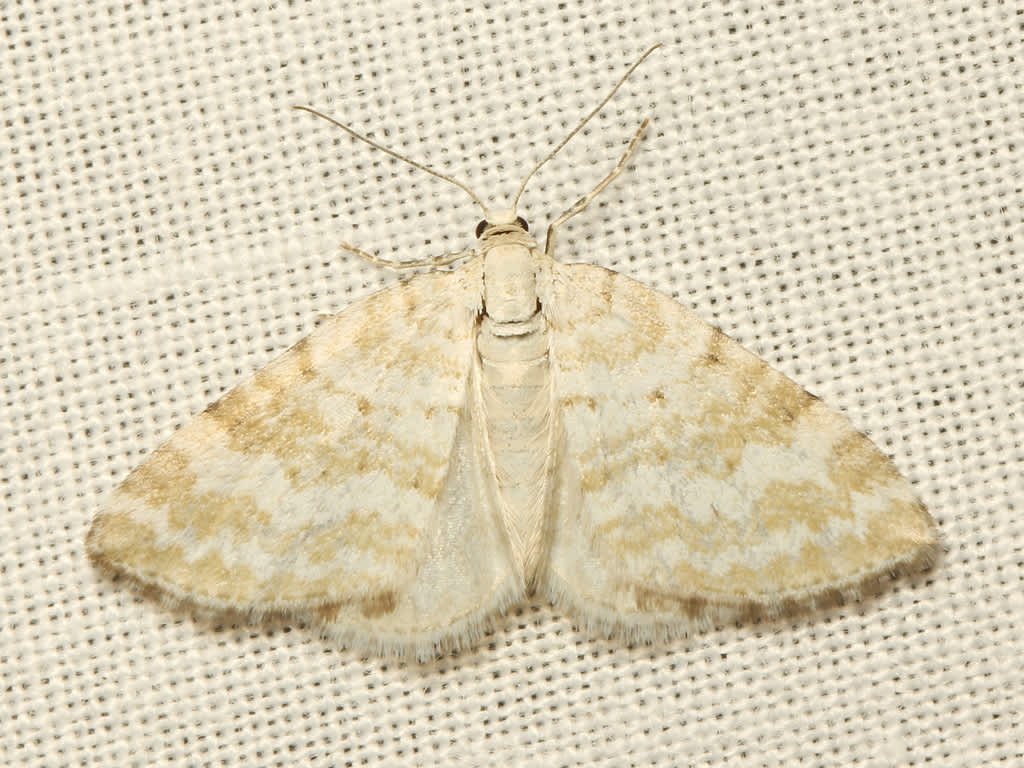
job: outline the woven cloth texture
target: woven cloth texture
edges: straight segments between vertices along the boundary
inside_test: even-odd
[[[0,195],[0,344],[2,516],[0,520],[0,763],[11,766],[319,765],[792,766],[1015,765],[1024,758],[1024,583],[1022,169],[1024,79],[1021,8],[1014,2],[493,2],[122,3],[25,0],[0,6]],[[634,647],[592,637],[547,605],[523,605],[473,649],[423,666],[338,650],[306,627],[211,620],[165,606],[98,572],[85,556],[83,538],[104,494],[189,417],[309,332],[319,314],[336,312],[397,278],[338,246],[343,241],[393,260],[414,259],[470,246],[480,211],[463,192],[367,147],[292,105],[312,106],[469,185],[496,206],[510,199],[525,173],[592,108],[647,46],[664,43],[592,122],[530,183],[519,209],[537,233],[609,171],[644,116],[653,124],[627,171],[560,234],[558,258],[608,266],[672,295],[852,419],[910,478],[940,525],[947,553],[934,572],[902,581],[875,599],[786,621],[730,626],[666,646]]]

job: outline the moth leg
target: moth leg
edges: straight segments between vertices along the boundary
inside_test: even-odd
[[[649,117],[645,118],[634,135],[627,149],[611,172],[604,177],[588,194],[581,198],[560,216],[548,227],[545,248],[545,252],[548,256],[553,257],[558,228],[566,221],[586,209],[595,197],[617,177],[621,174],[630,159],[638,147],[640,140],[650,121]]]
[[[415,261],[396,262],[376,256],[342,241],[340,247],[361,257],[373,263],[395,269],[401,269],[425,267],[429,266],[434,267],[446,266],[459,260],[475,255],[475,249],[465,249],[461,251],[450,253]]]

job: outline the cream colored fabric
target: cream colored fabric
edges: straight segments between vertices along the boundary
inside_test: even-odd
[[[0,763],[17,766],[92,765],[626,765],[1008,765],[1020,757],[1022,676],[1022,376],[1021,46],[1018,9],[1007,3],[812,4],[534,3],[486,7],[462,3],[100,5],[56,2],[3,9],[0,286],[2,357],[0,596],[5,612],[0,645]],[[461,191],[393,161],[290,106],[315,106],[489,196],[494,208],[507,204],[522,177],[650,44],[665,43],[593,123],[532,181],[518,209],[537,233],[609,171],[643,116],[654,122],[629,170],[559,234],[558,258],[611,267],[675,297],[844,414],[893,457],[938,521],[949,553],[927,578],[905,580],[875,600],[785,622],[723,627],[689,641],[642,649],[597,639],[541,604],[514,613],[472,650],[428,665],[401,664],[339,651],[304,628],[277,624],[249,626],[172,611],[97,572],[84,557],[84,537],[99,501],[179,425],[311,330],[318,314],[338,311],[396,278],[337,247],[343,241],[386,257],[413,260],[470,246],[480,212]]]

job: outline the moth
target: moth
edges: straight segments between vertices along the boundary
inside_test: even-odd
[[[881,452],[847,420],[672,299],[612,270],[554,260],[556,233],[624,169],[648,123],[645,119],[613,171],[550,225],[542,248],[515,210],[526,180],[509,209],[490,209],[461,183],[415,164],[464,188],[485,211],[473,250],[420,263],[464,262],[456,269],[418,274],[347,308],[208,408],[152,454],[120,484],[91,527],[86,548],[97,562],[179,601],[210,610],[291,617],[311,623],[341,644],[424,659],[474,643],[498,615],[532,595],[548,600],[594,632],[650,643],[742,619],[778,616],[859,597],[891,577],[931,566],[940,549],[936,525],[907,482]],[[527,179],[607,103],[649,50],[604,99]],[[401,159],[406,159],[341,125],[352,135]]]

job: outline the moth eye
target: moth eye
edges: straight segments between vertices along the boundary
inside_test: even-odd
[[[488,225],[487,219],[480,221],[476,228],[475,237],[479,238]]]
[[[523,217],[519,216],[517,219],[517,223],[521,226],[524,231],[529,232],[529,227],[527,221]]]

